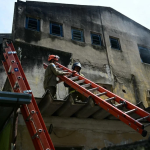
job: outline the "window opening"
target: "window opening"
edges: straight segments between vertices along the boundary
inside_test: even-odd
[[[145,63],[150,64],[150,49],[146,48],[147,47],[138,46],[139,51],[141,59],[142,62]]]
[[[38,19],[27,17],[26,18],[26,28],[29,29],[33,30],[40,31],[40,20]]]
[[[99,34],[95,34],[91,33],[91,38],[93,46],[94,45],[100,45],[101,47],[102,43],[101,40],[101,36]]]
[[[50,23],[50,34],[58,36],[61,36],[62,38],[63,34],[62,25],[57,23]]]
[[[121,50],[120,43],[119,44],[119,39],[110,37],[110,41],[111,47],[112,48],[116,49]]]
[[[72,39],[74,40],[83,42],[84,40],[83,35],[83,31],[78,29],[73,29],[72,27]]]

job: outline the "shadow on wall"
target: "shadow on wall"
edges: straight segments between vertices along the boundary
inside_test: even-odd
[[[16,51],[18,51],[18,49],[22,50],[20,56],[19,56],[21,59],[22,65],[24,69],[25,72],[27,68],[32,70],[35,65],[39,68],[43,67],[43,63],[48,63],[47,58],[48,60],[48,55],[51,54],[58,55],[60,58],[60,63],[65,66],[68,66],[69,62],[70,63],[72,55],[73,54],[57,50],[47,48],[34,45],[24,43],[20,42],[14,42],[14,44]]]

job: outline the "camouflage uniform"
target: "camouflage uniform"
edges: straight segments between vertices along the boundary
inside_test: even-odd
[[[74,100],[79,101],[80,100],[84,102],[86,99],[86,97],[85,96],[78,92],[67,84],[65,82],[64,85],[65,87],[69,87],[69,94],[71,94]],[[83,73],[82,75],[81,73],[80,75],[84,77]]]
[[[56,95],[56,86],[57,82],[56,77],[59,75],[65,75],[66,73],[62,71],[57,70],[57,69],[54,63],[50,63],[46,69],[44,77],[44,81],[43,84],[45,91],[48,89],[50,90],[53,97]]]

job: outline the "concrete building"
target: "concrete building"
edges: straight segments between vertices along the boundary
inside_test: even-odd
[[[28,1],[26,2],[18,1],[15,3],[12,33],[13,41],[27,78],[40,109],[47,127],[49,128],[52,123],[53,130],[50,136],[57,150],[69,150],[73,149],[80,150],[90,150],[96,148],[100,149],[109,145],[122,143],[123,144],[146,139],[147,137],[144,138],[129,127],[112,116],[101,108],[96,105],[92,100],[88,103],[76,102],[70,97],[66,97],[68,93],[66,88],[61,83],[57,87],[57,100],[53,100],[43,89],[44,70],[42,64],[47,62],[48,54],[56,54],[60,56],[60,63],[70,68],[74,61],[79,61],[82,65],[82,73],[89,79],[129,101],[134,104],[140,106],[147,111],[150,104],[150,50],[150,30],[135,22],[129,18],[109,7],[91,6],[86,6],[63,4],[40,2],[34,2]],[[19,114],[19,119],[17,141],[17,150],[32,150],[33,146],[23,119]],[[0,85],[5,91],[10,90],[10,85],[6,82],[6,76],[3,69],[0,73],[1,78]],[[150,128],[147,128],[148,132],[149,137]]]
[[[7,33],[2,33],[4,34],[0,34],[0,45],[2,43],[3,39],[4,38],[11,39],[11,34]]]

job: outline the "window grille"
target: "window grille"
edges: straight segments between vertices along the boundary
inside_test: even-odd
[[[58,36],[63,36],[63,34],[62,25],[57,23],[50,23],[50,34]]]
[[[72,39],[74,40],[83,42],[84,40],[83,35],[83,31],[78,29],[73,29],[72,27]]]
[[[91,38],[93,46],[94,45],[100,45],[101,47],[102,43],[101,40],[101,36],[99,34],[95,34],[91,33]]]
[[[33,30],[40,31],[40,20],[38,19],[27,17],[26,18],[26,28],[29,29]]]

